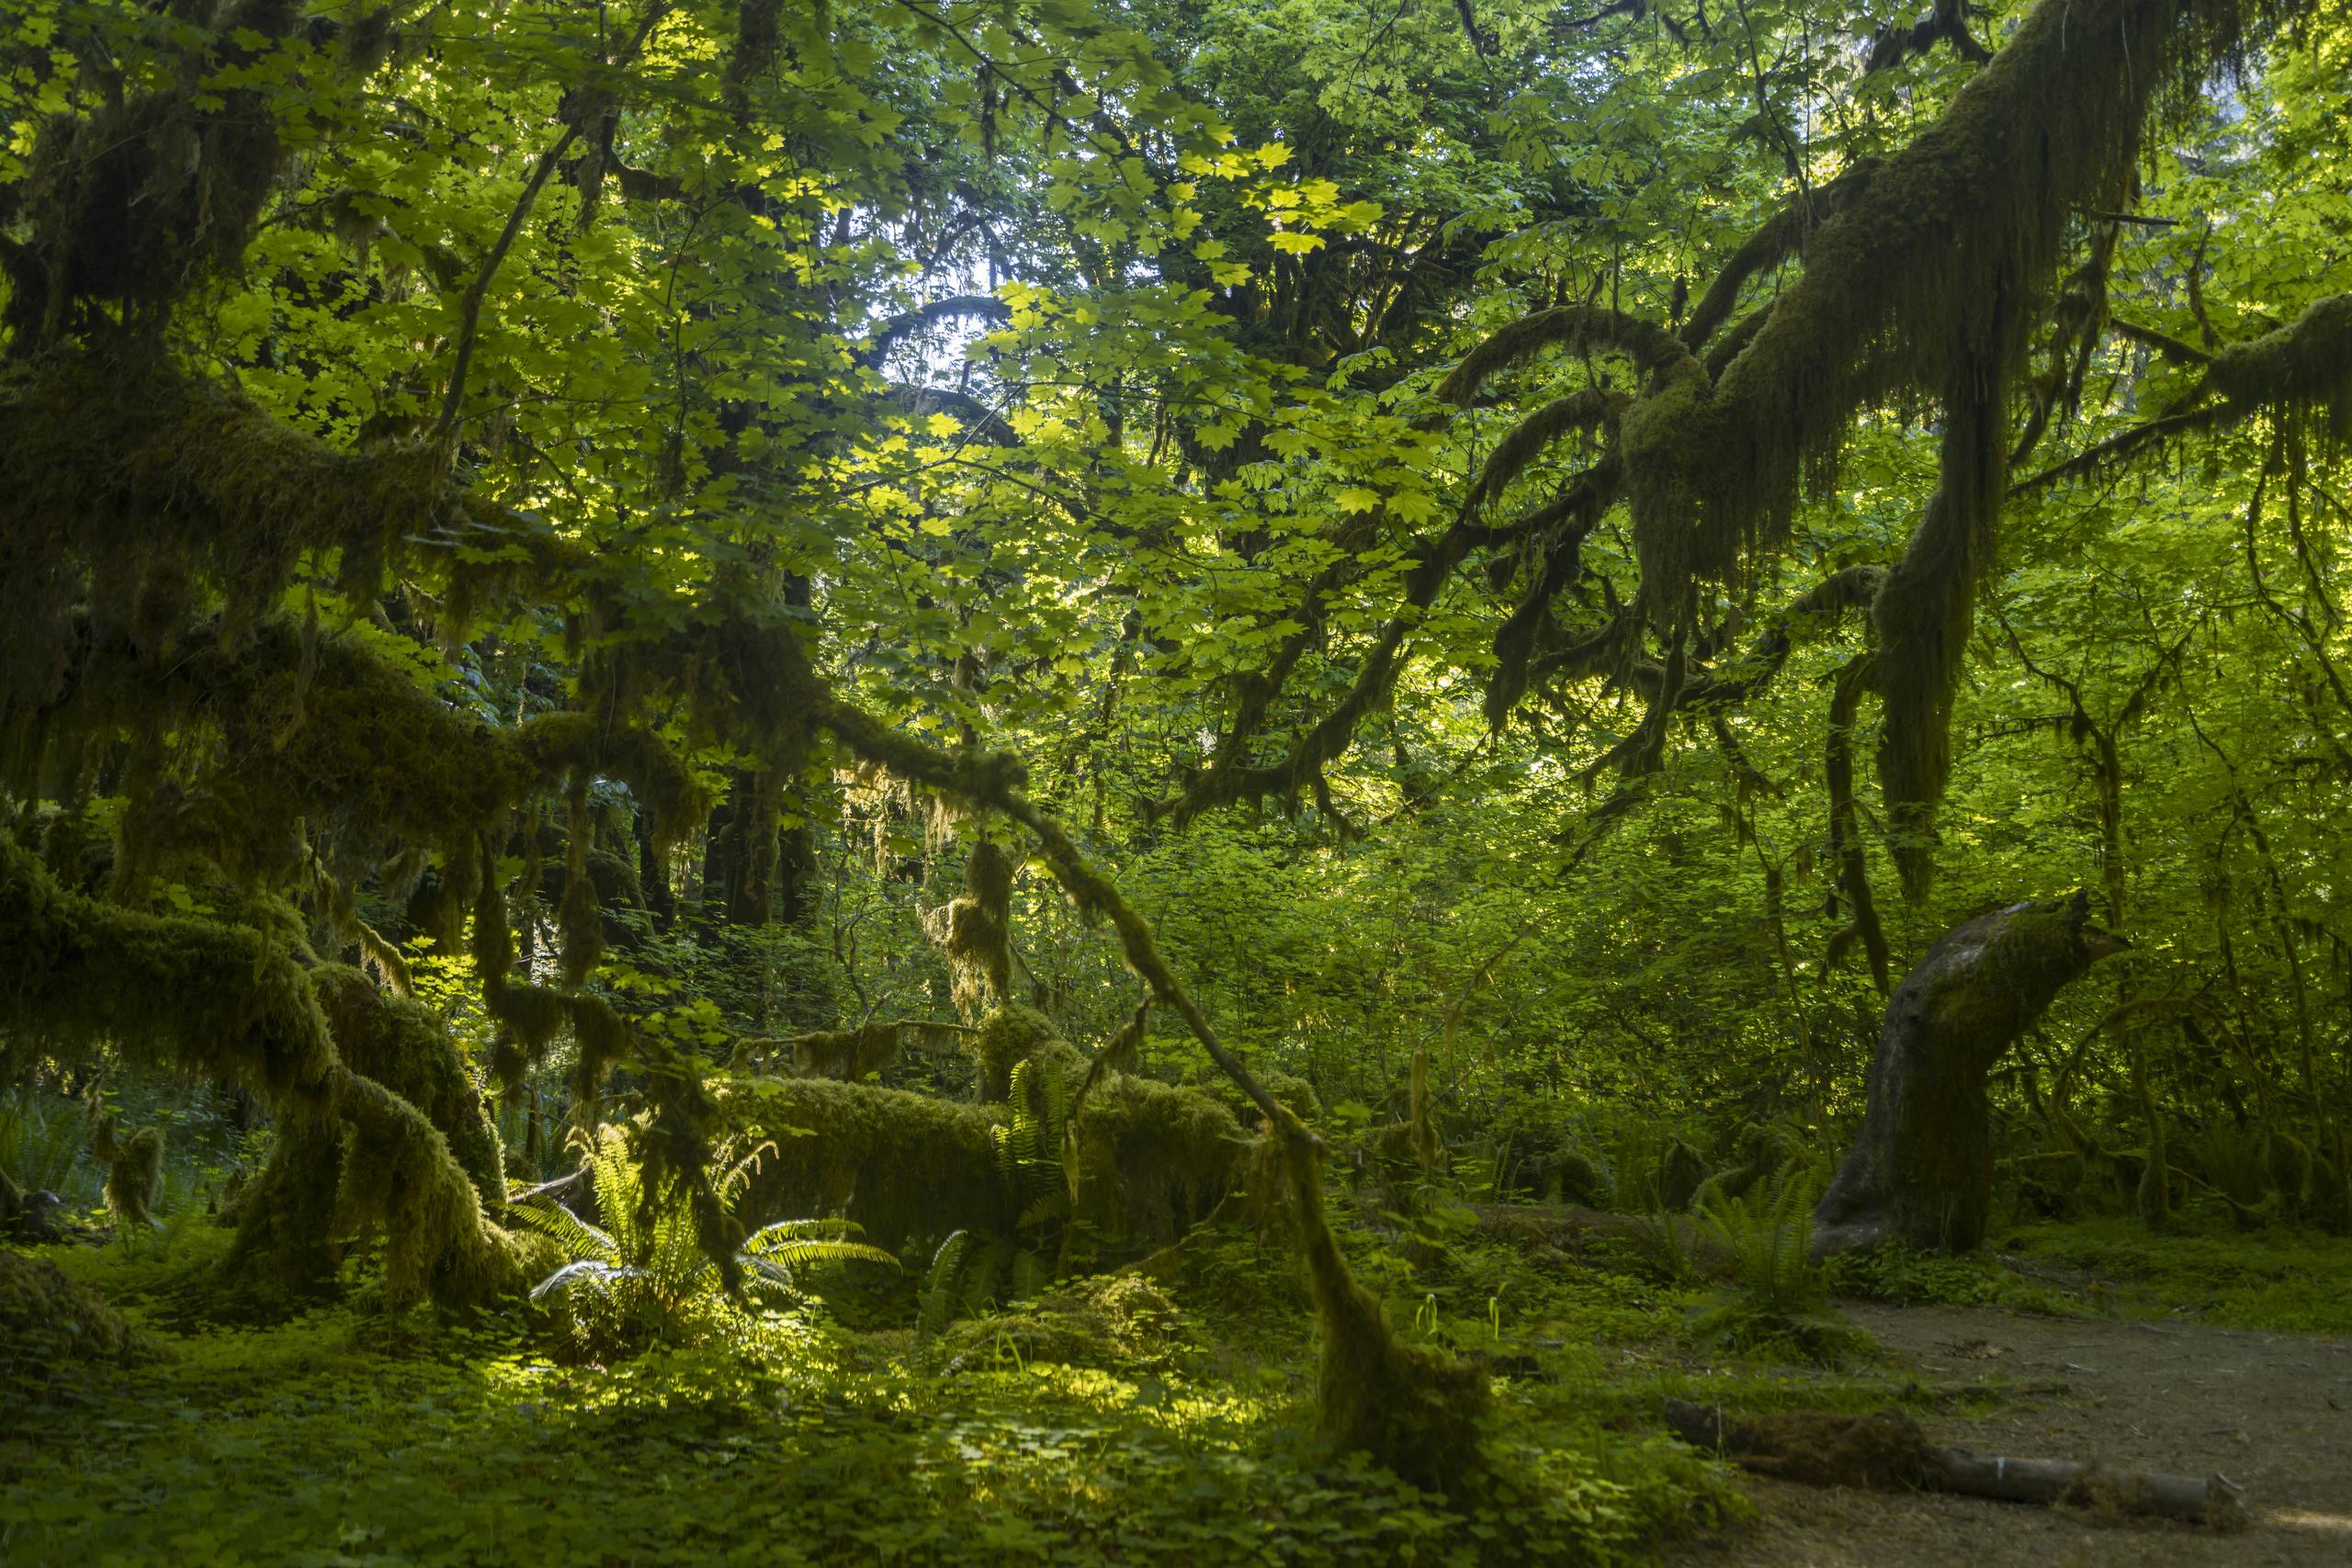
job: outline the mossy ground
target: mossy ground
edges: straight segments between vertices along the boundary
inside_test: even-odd
[[[560,1366],[540,1353],[521,1319],[484,1317],[469,1325],[331,1308],[264,1328],[205,1322],[199,1282],[228,1233],[185,1224],[134,1244],[43,1249],[162,1344],[170,1359],[130,1368],[60,1364],[38,1419],[0,1413],[0,1554],[11,1561],[424,1563],[477,1561],[485,1541],[511,1560],[974,1563],[1044,1556],[1066,1562],[1600,1562],[1640,1560],[1681,1532],[1745,1513],[1731,1474],[1659,1434],[1664,1394],[1750,1411],[1901,1409],[1941,1416],[2000,1404],[2001,1374],[1949,1385],[1866,1359],[1839,1371],[1694,1348],[1681,1330],[1708,1287],[1657,1283],[1632,1247],[1606,1241],[1577,1258],[1472,1232],[1412,1263],[1377,1229],[1342,1224],[1340,1244],[1407,1340],[1480,1361],[1496,1387],[1485,1438],[1494,1475],[1476,1499],[1436,1499],[1360,1461],[1333,1463],[1311,1441],[1312,1324],[1281,1246],[1239,1230],[1205,1230],[1151,1268],[1149,1332],[1091,1348],[1087,1367],[1033,1353],[966,1355],[951,1373],[921,1370],[906,1330],[795,1329],[763,1362],[727,1348],[657,1355],[613,1368]],[[2352,1265],[2352,1243],[2296,1235],[2147,1237],[2097,1222],[2001,1233],[2012,1259],[1888,1270],[1912,1295],[2106,1315],[2200,1312],[2247,1327],[2342,1328],[2343,1307],[2324,1288]],[[1018,1331],[1036,1309],[958,1326],[975,1348],[1038,1348]]]

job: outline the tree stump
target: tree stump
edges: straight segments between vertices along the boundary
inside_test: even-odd
[[[1815,1210],[1815,1252],[1854,1250],[1893,1241],[1922,1250],[1962,1252],[1981,1245],[1990,1203],[1992,1162],[1985,1087],[1989,1071],[2064,987],[2103,958],[2128,948],[2126,939],[2087,924],[2088,896],[2079,893],[2070,900],[2022,903],[1969,920],[1940,938],[1898,987],[1886,1008],[1861,1132]]]

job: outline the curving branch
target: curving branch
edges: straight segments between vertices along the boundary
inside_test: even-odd
[[[1011,309],[992,295],[966,294],[943,298],[890,316],[876,326],[866,348],[858,355],[859,361],[868,368],[878,369],[893,347],[908,335],[946,321],[976,316],[1001,325],[1011,321]]]
[[[1435,390],[1435,397],[1457,407],[1466,406],[1491,377],[1552,346],[1566,346],[1582,350],[1607,349],[1627,354],[1645,373],[1661,373],[1690,361],[1690,351],[1669,330],[1617,310],[1589,305],[1565,305],[1538,310],[1499,329],[1471,350]]]
[[[1842,210],[1866,191],[1881,166],[1876,159],[1864,159],[1838,178],[1799,197],[1757,230],[1723,265],[1682,328],[1679,338],[1696,353],[1732,315],[1746,282],[1803,251],[1806,240],[1821,224]],[[1711,375],[1721,373],[1718,367],[1711,367]]]

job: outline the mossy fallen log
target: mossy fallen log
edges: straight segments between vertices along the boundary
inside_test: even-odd
[[[1221,1101],[1197,1089],[1137,1077],[1109,1074],[1087,1095],[1075,1122],[1071,1173],[1074,1216],[1107,1236],[1170,1244],[1209,1215],[1233,1188],[1244,1147],[1239,1122]]]
[[[2010,1502],[2069,1506],[2105,1516],[2165,1517],[2203,1524],[2217,1530],[2235,1530],[2248,1523],[2238,1487],[2218,1474],[2198,1477],[2123,1469],[2093,1462],[1977,1455],[1966,1450],[1931,1445],[1913,1419],[1891,1409],[1864,1416],[1808,1412],[1733,1416],[1718,1407],[1668,1398],[1663,1402],[1667,1427],[1687,1443],[1731,1459],[1749,1471],[1803,1483],[1888,1489],[1916,1487]]]
[[[736,1079],[719,1088],[722,1100],[755,1138],[774,1141],[738,1202],[738,1214],[747,1225],[840,1213],[862,1226],[867,1240],[894,1250],[918,1238],[963,1229],[1007,1231],[1015,1220],[1000,1180],[993,1130],[1006,1120],[1003,1108],[955,1102],[901,1090],[824,1078],[759,1078]]]

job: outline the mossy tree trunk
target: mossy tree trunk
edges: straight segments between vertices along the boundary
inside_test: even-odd
[[[2125,939],[2087,924],[2087,899],[2079,894],[2073,900],[2019,904],[1968,921],[1941,937],[1895,990],[1884,1015],[1862,1130],[1816,1210],[1816,1248],[1825,1251],[1849,1250],[1894,1242],[1923,1250],[1964,1252],[1981,1244],[1989,1210],[1992,1169],[1986,1092],[1987,1073],[2063,988],[2100,959],[2126,948]]]

